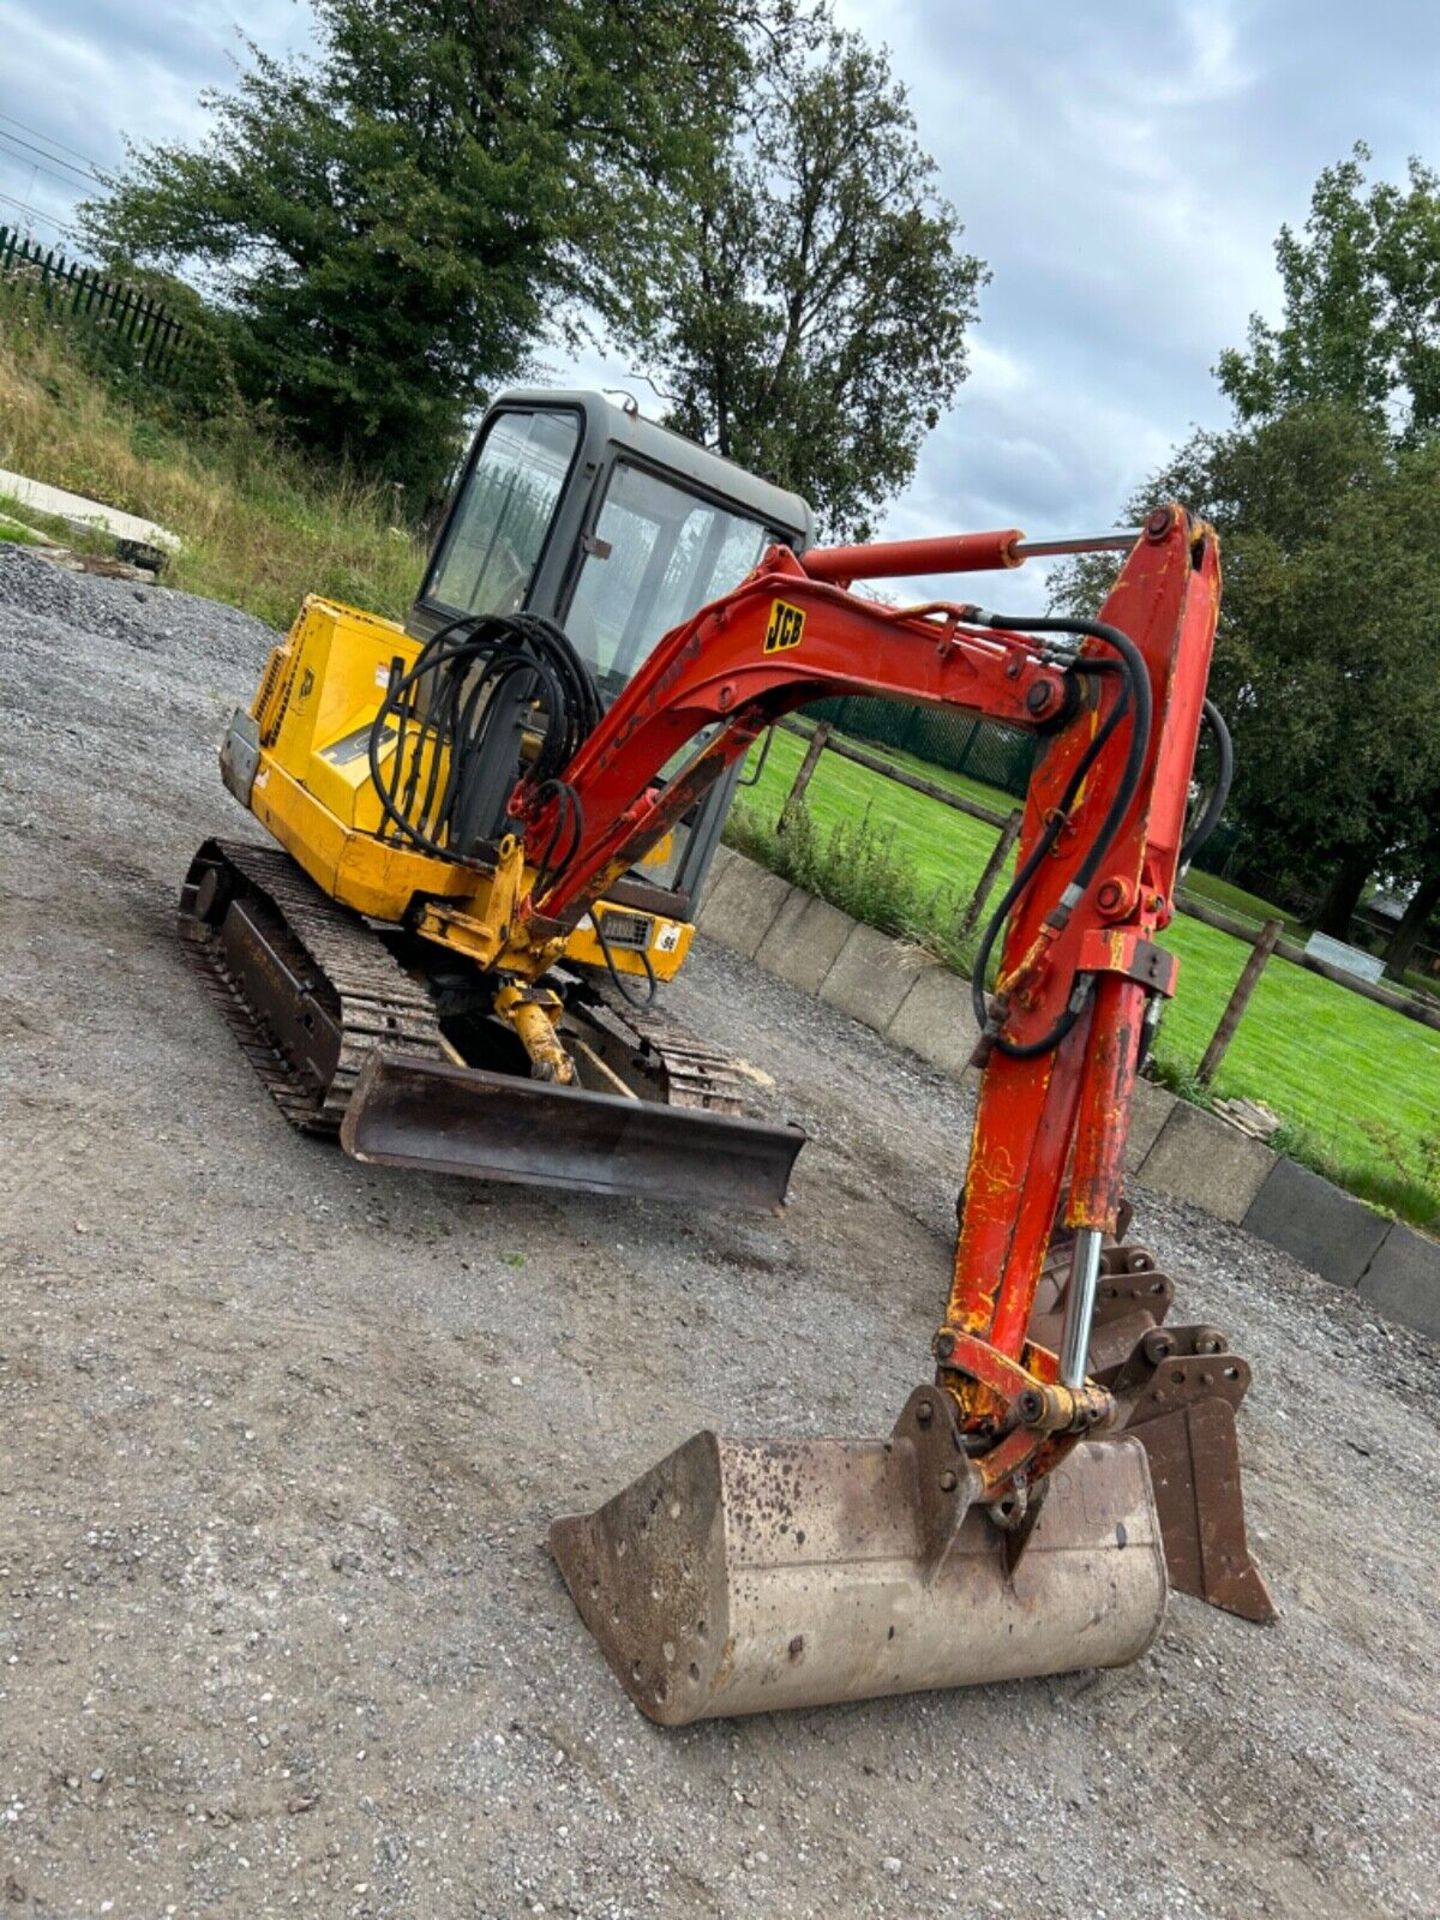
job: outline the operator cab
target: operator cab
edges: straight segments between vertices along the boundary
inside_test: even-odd
[[[589,666],[606,705],[623,690],[664,634],[740,583],[771,544],[805,550],[813,531],[807,503],[596,392],[519,391],[502,395],[485,415],[436,541],[407,629],[423,640],[460,615],[533,612],[556,620]],[[687,919],[710,863],[740,770],[738,764],[608,897]],[[498,834],[519,764],[529,702],[517,695],[507,722],[487,728],[487,764],[476,773],[471,829],[479,838]]]

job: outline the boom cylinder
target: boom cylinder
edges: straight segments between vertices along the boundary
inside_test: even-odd
[[[814,549],[800,556],[804,571],[813,579],[842,584],[855,580],[935,574],[1006,570],[1022,564],[1023,556],[1015,550],[1025,537],[1019,528],[922,539]]]
[[[1127,552],[1142,535],[1142,529],[1029,541],[1020,529],[1008,529],[921,539],[813,549],[801,556],[801,563],[810,578],[843,585],[859,579],[1008,570],[1022,565],[1027,559],[1066,556],[1099,551]]]

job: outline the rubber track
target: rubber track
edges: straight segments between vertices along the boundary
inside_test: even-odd
[[[197,920],[190,909],[194,868],[182,897],[179,931],[211,995],[267,1090],[291,1124],[308,1133],[335,1134],[366,1056],[377,1047],[437,1059],[448,1059],[429,992],[397,963],[380,938],[358,916],[326,897],[285,852],[242,842],[211,841],[196,859],[218,854],[238,876],[242,890],[267,902],[329,987],[340,1011],[344,1041],[339,1067],[327,1090],[293,1068],[227,965],[218,931]],[[658,1063],[669,1105],[739,1115],[745,1112],[750,1084],[732,1059],[702,1040],[661,1007],[636,1008],[607,994],[604,1007],[610,1024],[624,1027],[632,1045]]]
[[[284,852],[240,842],[210,841],[201,849],[181,897],[180,935],[239,1044],[286,1119],[304,1133],[337,1134],[357,1078],[369,1054],[378,1049],[446,1060],[438,1018],[427,990],[399,965],[378,936],[356,915],[327,898]],[[292,1067],[228,966],[218,932],[193,916],[193,894],[197,867],[215,854],[223,859],[242,883],[236,890],[267,902],[328,987],[341,1019],[342,1049],[336,1072],[325,1089]]]

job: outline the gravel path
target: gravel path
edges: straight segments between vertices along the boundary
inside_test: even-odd
[[[968,1109],[957,1089],[832,1012],[702,944],[672,998],[680,1014],[774,1076],[768,1106],[812,1128],[785,1219],[751,1223],[367,1170],[286,1131],[184,964],[170,926],[178,878],[203,835],[246,828],[218,780],[214,748],[231,705],[250,695],[269,635],[245,615],[181,595],[64,575],[0,546],[0,1194],[0,1887],[16,1915],[316,1915],[853,1916],[1415,1916],[1438,1911],[1436,1352],[1241,1233],[1139,1194],[1138,1226],[1177,1277],[1184,1316],[1225,1325],[1256,1370],[1241,1422],[1252,1533],[1283,1619],[1261,1631],[1179,1598],[1152,1653],[1133,1669],[661,1733],[633,1713],[581,1629],[542,1543],[552,1514],[594,1503],[702,1423],[759,1432],[885,1431],[923,1365],[946,1276]],[[825,1324],[825,1373],[808,1371],[806,1330]]]

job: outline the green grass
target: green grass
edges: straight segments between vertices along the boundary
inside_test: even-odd
[[[1283,922],[1285,936],[1303,944],[1311,930],[1304,922],[1264,899],[1222,878],[1192,868],[1181,889],[1182,895],[1195,896],[1239,918],[1254,922],[1257,929],[1270,918],[1280,918]]]
[[[869,819],[872,831],[922,893],[960,893],[961,905],[969,895],[995,843],[996,828],[903,787],[828,752],[823,757],[806,795],[808,810],[822,839],[835,827]],[[775,822],[791,787],[806,745],[796,736],[776,730],[759,785],[740,796],[745,811],[767,824]],[[956,774],[910,762],[910,769],[1004,815],[1016,804],[1011,797]],[[886,756],[905,765],[904,755]]]
[[[320,593],[393,617],[402,616],[418,584],[424,546],[396,520],[394,502],[383,489],[365,486],[307,462],[241,415],[191,427],[139,408],[100,377],[62,327],[44,323],[42,310],[0,287],[0,466],[153,520],[178,535],[184,546],[163,571],[163,583],[237,604],[278,626],[288,627],[307,591]],[[84,547],[89,539],[62,522],[55,532],[64,545]],[[16,517],[37,526],[41,517],[22,507]]]
[[[1440,1035],[1278,958],[1272,958],[1211,1091],[1216,1095],[1244,1095],[1262,1101],[1283,1116],[1287,1149],[1367,1198],[1423,1225],[1440,1224],[1440,1188],[1434,1143],[1440,1136]],[[868,913],[854,883],[842,879],[837,903],[960,960],[946,934],[973,888],[994,844],[996,829],[827,753],[810,784],[806,805],[814,824],[811,885],[835,898],[822,869],[827,842],[864,822],[866,844],[887,856],[901,880],[890,883],[882,914]],[[1246,945],[1181,914],[1161,939],[1181,960],[1177,995],[1166,1012],[1157,1054],[1165,1078],[1182,1085],[1193,1075],[1247,956]],[[732,838],[761,858],[804,751],[803,741],[777,731],[759,784],[743,796]],[[1207,876],[1191,875],[1192,890],[1258,921],[1270,916],[1269,904]],[[1008,797],[926,767],[923,773],[1004,811],[1012,804]],[[894,897],[899,883],[907,905],[897,916]]]

